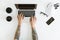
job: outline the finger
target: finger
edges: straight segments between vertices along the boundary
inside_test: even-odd
[[[23,16],[23,13],[21,13],[21,16]]]
[[[17,17],[19,21],[19,14]]]
[[[30,23],[32,20],[32,15],[30,18]]]
[[[23,14],[23,18],[24,20],[24,16]]]
[[[21,13],[21,17],[23,14],[24,13]]]
[[[34,20],[36,20],[36,17],[34,15]]]
[[[32,22],[34,20],[34,16],[32,16]]]
[[[22,12],[20,12],[20,17],[22,14]]]
[[[19,15],[16,17],[19,18]]]
[[[22,13],[22,17],[24,20],[24,15]]]
[[[24,13],[23,16],[24,18]]]
[[[21,17],[21,13],[19,16]]]
[[[22,14],[22,12],[19,13]]]

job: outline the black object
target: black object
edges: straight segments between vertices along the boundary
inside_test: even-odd
[[[48,15],[46,13],[42,12],[39,13],[45,15],[48,17]]]
[[[27,17],[35,16],[35,11],[18,11],[18,14],[23,13],[24,16]]]
[[[7,6],[6,11],[7,13],[11,13],[12,12],[12,8],[8,7]]]
[[[6,20],[9,22],[13,19],[12,18],[11,16],[7,16]]]
[[[46,23],[49,25],[55,20],[52,16]]]
[[[18,14],[23,13],[24,16],[26,17],[30,17],[35,15],[35,12],[34,8],[35,10],[37,5],[35,4],[15,4],[16,8],[21,10],[18,11]]]
[[[15,4],[16,8],[19,9],[36,9],[36,6],[38,5],[34,4]]]
[[[57,4],[54,4],[55,9],[57,9],[59,7],[59,3],[55,3]]]

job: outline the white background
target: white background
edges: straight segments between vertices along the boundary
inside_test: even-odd
[[[60,7],[57,10],[54,9],[54,6],[53,6],[55,3],[60,3],[60,1],[59,0],[3,0],[4,1],[0,0],[0,2],[7,2],[7,3],[9,2],[13,4],[18,4],[19,3],[19,4],[37,4],[37,9],[35,10],[36,11],[37,23],[36,23],[36,27],[35,28],[36,28],[36,31],[38,35],[38,40],[60,40],[60,12],[59,11],[60,11]],[[29,26],[30,24],[29,24],[29,18],[24,18],[23,23],[22,23],[22,27],[21,27],[21,37],[20,38],[21,40],[31,40],[31,33],[30,32],[31,32],[31,30],[28,30],[32,28]],[[39,13],[42,11],[42,12],[46,12],[46,8],[48,4],[51,4],[52,6],[51,9],[48,9],[49,12],[46,13],[48,14],[48,17],[45,16],[46,16]],[[54,17],[55,20],[54,20],[54,22],[53,22],[49,25],[46,24],[46,22],[50,17]],[[51,11],[49,11],[49,10],[51,10]],[[27,38],[29,38],[27,39]],[[50,12],[50,13],[49,12]],[[7,29],[8,30],[8,29]],[[14,30],[14,29],[13,29]],[[9,39],[8,40],[9,40]]]

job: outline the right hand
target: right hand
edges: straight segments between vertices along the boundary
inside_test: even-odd
[[[30,19],[30,23],[32,28],[36,27],[35,26],[36,21],[36,17],[34,16],[33,15]]]

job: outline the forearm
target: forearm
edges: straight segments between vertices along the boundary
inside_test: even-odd
[[[18,25],[15,35],[14,40],[19,39],[20,33],[20,29],[21,25]]]
[[[35,28],[33,26],[32,28],[32,33],[35,34],[36,32]]]
[[[31,24],[32,31],[33,30],[35,30],[35,25]]]
[[[32,36],[33,40],[38,40],[38,38],[35,28],[32,27]]]

